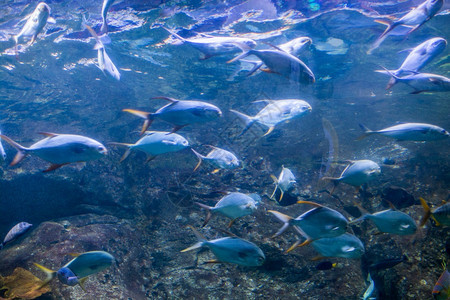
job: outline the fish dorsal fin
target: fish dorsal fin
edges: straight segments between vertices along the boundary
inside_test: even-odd
[[[169,97],[162,96],[158,96],[156,97],[152,97],[149,99],[161,99],[166,100],[172,103],[176,103],[180,101],[180,100]]]
[[[391,201],[387,200],[385,200],[389,205],[390,208],[395,211],[397,210],[393,203]]]
[[[278,47],[270,43],[266,42],[261,42],[268,45],[274,48],[279,51],[286,53],[290,54],[289,53]]]
[[[227,230],[215,227],[210,227],[215,230],[223,233],[227,235],[228,236],[232,237],[239,238],[237,235]]]
[[[38,132],[38,133],[47,137],[55,137],[59,135],[59,134],[47,132]]]
[[[85,278],[81,278],[79,281],[79,284],[81,288],[82,288],[84,292],[87,292],[84,286],[84,284],[88,277],[83,277]]]
[[[297,200],[297,203],[302,204],[307,204],[318,207],[324,207],[323,205],[310,201],[299,200],[298,202]]]
[[[69,253],[67,254],[73,257],[77,257],[81,255],[80,253]]]

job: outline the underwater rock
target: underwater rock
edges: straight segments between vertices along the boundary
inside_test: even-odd
[[[383,190],[382,199],[382,205],[385,207],[389,207],[389,202],[391,202],[397,209],[406,208],[413,205],[417,204],[421,204],[419,202],[415,200],[413,196],[410,194],[404,189],[400,187],[394,186],[389,186]]]
[[[0,299],[34,299],[42,295],[51,291],[49,286],[40,287],[44,282],[38,278],[28,271],[19,267],[14,270],[12,274],[4,277],[0,276]]]

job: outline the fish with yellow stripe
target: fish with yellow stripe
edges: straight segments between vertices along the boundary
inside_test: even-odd
[[[420,226],[424,226],[427,221],[430,217],[435,221],[437,226],[443,225],[444,226],[450,226],[450,203],[446,203],[440,206],[433,211],[432,212],[426,201],[422,198],[420,198],[420,201],[424,209],[424,215],[421,221]]]
[[[115,259],[112,255],[104,251],[91,251],[80,254],[70,254],[76,257],[73,259],[57,271],[51,270],[39,264],[35,263],[33,264],[48,275],[46,279],[40,288],[48,284],[53,279],[56,277],[64,284],[71,286],[80,285],[84,291],[84,283],[88,277],[104,270],[111,266]]]

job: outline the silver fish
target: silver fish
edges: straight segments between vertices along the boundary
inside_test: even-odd
[[[10,230],[5,237],[2,243],[0,243],[0,249],[1,249],[7,244],[15,240],[27,232],[33,225],[26,222],[21,222],[17,224],[12,228]]]
[[[0,140],[0,157],[2,160],[6,160],[7,156],[1,141],[1,137]],[[1,134],[1,129],[0,132],[0,137],[2,133]]]
[[[120,160],[121,162],[128,157],[132,150],[138,150],[143,152],[149,155],[147,161],[154,159],[158,155],[172,152],[176,152],[189,147],[189,142],[182,136],[178,134],[169,132],[147,131],[144,136],[140,139],[134,144],[118,143],[112,142],[108,144],[115,145],[124,146],[128,147],[128,148]]]
[[[290,225],[307,240],[300,245],[300,241],[298,241],[286,251],[289,252],[296,248],[309,244],[313,241],[321,238],[338,236],[346,232],[348,221],[342,214],[335,210],[310,201],[298,201],[297,203],[309,204],[316,207],[306,212],[294,219],[294,218],[276,211],[270,210],[268,212],[272,213],[275,217],[284,223],[284,224],[273,237],[281,235]]]
[[[446,92],[450,91],[450,78],[443,76],[434,74],[426,73],[415,73],[411,75],[408,75],[401,77],[396,76],[392,73],[388,72],[388,74],[395,78],[399,82],[406,84],[413,88],[415,90],[410,94],[418,94],[424,92]]]
[[[101,14],[102,16],[102,20],[101,33],[103,34],[108,32],[107,20],[107,14],[110,7],[115,1],[116,0],[104,0],[102,6]]]
[[[154,113],[145,112],[131,109],[122,110],[131,113],[145,119],[145,121],[141,133],[144,133],[155,119],[160,119],[165,121],[174,125],[172,132],[173,133],[190,124],[197,123],[204,123],[216,119],[222,115],[221,109],[207,102],[191,100],[179,100],[167,97],[154,97],[151,99],[163,99],[169,101],[169,104],[159,109]]]
[[[46,136],[46,137],[27,148],[17,143],[6,136],[0,134],[0,137],[11,145],[18,151],[14,159],[10,165],[13,166],[19,163],[25,156],[29,154],[37,156],[51,163],[50,167],[43,172],[48,172],[57,169],[64,165],[77,162],[82,162],[97,159],[107,154],[107,151],[104,145],[95,140],[84,136],[68,134],[40,133]]]
[[[289,41],[283,44],[277,45],[277,47],[286,52],[292,55],[297,57],[306,47],[307,46],[312,44],[312,42],[311,38],[307,37],[300,37]],[[242,61],[254,64],[254,66],[249,72],[247,75],[248,77],[261,67],[264,63],[260,60],[254,61],[240,60]],[[241,69],[236,72],[237,75],[239,73]]]
[[[201,164],[203,160],[207,161],[217,169],[212,172],[215,173],[219,171],[219,169],[233,169],[239,167],[240,163],[239,159],[233,153],[223,149],[212,146],[208,146],[213,149],[205,156],[202,155],[193,149],[191,149],[198,158],[199,162],[194,169],[195,172]]]
[[[22,29],[14,38],[17,46],[21,37],[26,37],[31,36],[30,45],[33,44],[37,36],[42,30],[47,23],[47,22],[51,23],[55,23],[55,20],[53,18],[49,17],[51,9],[46,3],[40,2],[35,9],[32,14],[26,17],[27,21]]]
[[[278,178],[277,179],[274,175],[270,175],[274,181],[276,185],[274,190],[270,198],[272,199],[273,198],[275,194],[277,189],[280,189],[281,193],[280,198],[278,201],[279,203],[282,200],[284,193],[290,190],[296,182],[296,180],[295,176],[290,169],[286,168],[282,165],[282,170]]]
[[[106,52],[105,47],[102,41],[102,37],[99,37],[91,27],[85,23],[84,19],[83,24],[84,26],[96,40],[96,44],[93,49],[96,49],[98,53],[98,67],[105,75],[105,72],[109,73],[111,76],[117,80],[120,80],[121,75],[117,68],[111,60]]]
[[[399,235],[410,235],[415,233],[417,229],[417,226],[414,220],[408,215],[402,212],[395,210],[390,209],[371,214],[367,213],[352,222],[356,222],[368,219],[373,221],[376,226],[380,232],[389,233]]]
[[[377,20],[378,23],[384,24],[388,26],[384,32],[380,36],[375,43],[375,45],[379,46],[380,42],[384,39],[386,35],[398,26],[413,26],[407,34],[407,35],[411,33],[417,29],[422,25],[433,17],[441,8],[443,6],[444,0],[427,0],[418,6],[419,7],[414,8],[401,18],[393,22],[388,22],[380,20]],[[375,47],[372,47],[372,51]]]
[[[339,177],[335,178],[331,177],[323,177],[322,180],[331,180],[335,182],[335,183],[342,182],[358,187],[371,180],[372,180],[381,173],[381,169],[378,164],[370,160],[358,160],[354,161],[345,168]]]
[[[204,55],[203,59],[207,59],[214,56],[231,53],[235,53],[241,51],[242,48],[253,48],[256,46],[256,42],[252,39],[237,37],[228,37],[224,36],[220,37],[217,37],[206,35],[203,37],[198,38],[186,39],[180,36],[176,33],[164,27],[162,27],[166,30],[181,41],[190,45],[203,53]]]
[[[422,43],[413,49],[404,61],[400,67],[396,70],[390,70],[390,72],[396,76],[402,75],[406,73],[417,72],[421,69],[444,50],[448,42],[442,38],[438,37],[436,38],[432,38]],[[393,76],[387,85],[386,89],[390,89],[397,81]],[[388,73],[384,70],[376,70],[376,72],[383,73]]]
[[[341,235],[336,237],[323,238],[316,240],[314,240],[311,244],[320,255],[322,257],[331,257],[354,258],[359,258],[363,255],[365,251],[363,243],[357,237],[349,233],[345,233]]]
[[[205,247],[211,250],[217,259],[208,261],[211,263],[215,262],[216,263],[222,262],[223,263],[232,263],[244,266],[254,267],[261,266],[265,260],[265,255],[261,249],[253,243],[236,237],[230,237],[220,238],[208,241],[200,233],[190,226],[199,241],[199,242],[188,248],[181,251],[184,252]]]
[[[285,100],[261,100],[255,102],[268,102],[268,104],[256,115],[252,117],[239,112],[234,110],[229,110],[235,114],[244,121],[246,126],[243,131],[240,135],[243,135],[255,122],[263,125],[270,128],[268,130],[263,136],[270,134],[273,130],[277,124],[289,120],[299,118],[303,116],[312,111],[310,104],[303,100],[293,99],[289,99]]]
[[[252,214],[257,208],[261,200],[260,196],[256,194],[252,194],[248,195],[238,192],[234,192],[225,196],[213,207],[208,206],[204,204],[196,202],[195,203],[208,211],[208,213],[203,225],[201,226],[204,227],[208,223],[213,213],[219,213],[227,217],[232,219],[228,227],[231,227],[234,222],[237,218]]]
[[[363,135],[358,138],[358,141],[370,135],[378,134],[389,137],[394,138],[398,140],[411,141],[432,141],[445,139],[449,137],[450,133],[444,129],[440,127],[434,125],[422,123],[404,123],[400,124],[376,131],[372,131],[365,126],[360,123],[360,127],[365,131]]]
[[[244,53],[227,62],[230,63],[241,59],[253,54],[260,59],[267,67],[267,69],[261,69],[263,72],[274,73],[281,75],[294,82],[298,82],[306,84],[313,83],[315,82],[315,77],[313,73],[305,63],[296,57],[289,53],[280,49],[280,48],[274,46],[276,50],[255,50],[243,47]],[[251,75],[252,73],[247,74]]]
[[[78,284],[85,290],[84,283],[87,279],[90,276],[100,272],[111,266],[115,259],[112,255],[104,251],[91,251],[80,254],[71,254],[76,257],[73,259],[57,271],[51,270],[36,263],[33,264],[46,273],[47,277],[42,286],[44,286],[50,282],[53,278],[57,277],[62,283],[70,286],[74,286]]]

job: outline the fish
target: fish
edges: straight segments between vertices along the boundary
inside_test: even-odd
[[[6,160],[7,156],[7,155],[2,144],[1,139],[0,137],[0,158],[3,160]],[[0,131],[0,136],[2,135],[1,129]]]
[[[46,137],[27,148],[17,143],[5,135],[0,135],[0,137],[8,143],[18,151],[10,166],[14,166],[24,159],[29,154],[34,155],[42,159],[51,163],[47,170],[42,171],[47,172],[55,170],[63,166],[71,163],[88,161],[100,158],[107,154],[107,149],[99,142],[93,139],[81,135],[49,133],[47,132],[40,132]]]
[[[312,39],[308,37],[299,37],[282,44],[278,45],[277,46],[277,47],[286,52],[292,55],[297,57],[301,52],[305,50],[306,47],[312,44]],[[260,60],[254,61],[240,60],[249,63],[254,64],[254,68],[250,70],[248,76],[252,74],[261,67],[264,63]],[[236,73],[236,74],[240,72],[240,70],[239,69]]]
[[[430,217],[434,220],[437,226],[450,226],[450,203],[446,203],[440,206],[432,211],[426,202],[423,198],[419,198],[422,205],[424,209],[424,215],[421,220],[420,225],[421,227],[424,226],[427,221]]]
[[[340,182],[343,182],[350,185],[358,187],[364,184],[373,179],[381,173],[381,169],[378,164],[370,160],[359,160],[355,161],[352,161],[343,171],[340,176],[336,178],[330,177],[323,177],[322,180],[332,180],[336,184]]]
[[[385,36],[398,26],[405,26],[412,27],[406,35],[408,35],[416,30],[426,22],[432,18],[441,8],[443,6],[444,0],[426,0],[417,7],[412,9],[405,15],[399,19],[392,22],[388,21],[380,20],[375,21],[388,26],[384,32],[380,35],[374,44],[379,46],[380,41],[384,40]]]
[[[279,200],[276,201],[281,202],[282,199],[284,194],[284,193],[290,190],[296,182],[296,180],[295,176],[290,169],[286,168],[282,165],[282,170],[278,178],[277,179],[274,175],[270,175],[274,181],[276,185],[274,190],[270,198],[272,199],[276,193],[277,189],[280,189],[281,193]]]
[[[399,77],[387,70],[389,75],[393,77],[399,82],[406,84],[413,88],[415,90],[410,94],[418,94],[424,92],[446,92],[450,91],[450,78],[443,76],[435,74],[427,73],[418,73],[416,72],[410,75],[402,76],[404,77]]]
[[[338,236],[332,237],[327,237],[318,239],[311,242],[311,244],[320,255],[320,257],[333,257],[350,258],[355,259],[359,258],[364,254],[365,250],[363,243],[357,237],[353,235],[348,233],[343,234]],[[320,259],[318,257],[314,259]]]
[[[393,209],[389,209],[378,212],[372,214],[368,213],[364,213],[361,217],[353,221],[351,223],[362,221],[368,219],[373,222],[380,232],[393,234],[400,235],[410,235],[415,233],[417,229],[417,226],[414,220],[408,215],[402,212]]]
[[[439,37],[435,37],[428,40],[415,47],[410,53],[399,68],[395,70],[388,70],[397,77],[403,74],[407,74],[411,72],[417,72],[419,71],[434,58],[443,52],[447,45],[447,41],[443,38]],[[388,84],[386,88],[388,90],[397,83],[397,79],[392,77]],[[382,70],[377,70],[374,72],[385,73],[388,71]]]
[[[105,74],[107,73],[117,80],[120,80],[121,75],[117,68],[111,60],[106,52],[103,40],[110,42],[106,36],[100,37],[96,34],[94,30],[88,25],[87,25],[83,15],[83,24],[84,26],[96,40],[96,44],[94,47],[97,51],[98,68]]]
[[[27,37],[31,36],[31,41],[30,39],[29,46],[35,42],[37,36],[42,30],[47,23],[54,23],[56,22],[53,18],[49,16],[51,11],[50,7],[44,2],[40,2],[32,13],[24,18],[27,20],[24,26],[18,34],[13,37],[17,46],[21,37]]]
[[[153,113],[146,112],[130,109],[124,109],[123,111],[131,113],[145,119],[145,121],[141,133],[142,134],[146,131],[155,119],[160,119],[165,121],[174,125],[174,129],[170,132],[173,133],[188,125],[195,123],[203,123],[211,121],[221,117],[222,113],[220,109],[216,106],[206,102],[193,100],[182,100],[166,97],[154,97],[151,99],[163,99],[169,101],[170,103]]]
[[[240,166],[240,160],[232,152],[213,146],[208,146],[212,148],[212,149],[205,157],[193,149],[191,149],[197,157],[200,160],[194,169],[195,172],[199,167],[204,159],[205,160],[217,169],[212,172],[214,173],[218,172],[220,168],[221,169],[234,169]]]
[[[253,214],[256,210],[261,200],[260,196],[256,194],[251,194],[247,195],[239,192],[233,192],[221,198],[214,207],[208,206],[198,202],[194,202],[199,206],[207,210],[207,216],[202,226],[203,228],[208,223],[213,213],[219,213],[227,217],[232,219],[227,227],[230,228],[236,219],[244,216]]]
[[[33,225],[26,222],[21,222],[17,224],[12,228],[11,228],[5,237],[2,243],[0,243],[0,251],[6,244],[10,243],[26,233]]]
[[[438,126],[424,123],[401,123],[381,130],[373,131],[368,128],[362,124],[359,125],[365,133],[357,139],[360,140],[371,135],[378,134],[389,137],[394,138],[398,140],[405,141],[433,141],[447,139],[450,135],[450,133],[444,129]]]
[[[333,263],[329,261],[323,261],[325,262],[320,262],[320,263],[316,265],[316,269],[319,270],[329,270],[337,266],[337,263]]]
[[[35,266],[46,273],[47,277],[46,279],[40,288],[46,285],[57,276],[61,283],[71,286],[79,285],[85,292],[84,283],[88,277],[104,270],[111,266],[115,259],[112,255],[104,251],[90,251],[79,254],[76,253],[71,255],[76,257],[69,262],[57,271],[51,270],[39,264],[34,263]]]
[[[297,82],[305,84],[310,84],[315,82],[315,78],[314,74],[306,64],[298,58],[287,52],[275,46],[271,45],[277,49],[273,50],[255,50],[247,47],[243,47],[243,53],[228,61],[227,64],[244,58],[250,55],[253,55],[259,58],[267,67],[267,69],[260,69],[265,72],[278,74],[294,82]],[[251,72],[246,76],[250,76],[257,69],[253,68]]]
[[[180,252],[185,252],[204,247],[210,249],[217,259],[208,261],[208,263],[231,263],[248,267],[257,267],[262,265],[265,260],[265,256],[262,250],[255,244],[246,240],[236,237],[227,237],[210,240],[209,241],[196,230],[193,227],[189,226],[193,231],[199,241],[194,245],[183,250]]]
[[[161,131],[146,131],[144,136],[140,139],[134,144],[121,143],[113,142],[107,144],[113,145],[124,146],[128,148],[120,160],[120,163],[128,157],[132,150],[138,150],[143,152],[147,154],[148,156],[147,162],[154,159],[157,156],[165,153],[176,152],[189,147],[189,143],[184,137],[179,134]]]
[[[408,261],[408,257],[405,255],[401,256],[403,257],[398,258],[384,259],[376,262],[369,265],[368,268],[369,273],[372,272],[386,269],[391,268],[403,262],[407,262]]]
[[[216,56],[231,53],[235,53],[241,51],[242,48],[253,48],[256,46],[256,42],[254,40],[247,38],[222,36],[218,37],[203,34],[203,37],[188,39],[182,37],[176,33],[164,27],[163,28],[167,31],[181,41],[189,45],[203,53],[205,55],[200,59],[204,60]]]
[[[367,281],[371,283],[369,284],[368,288],[365,291],[362,297],[362,300],[372,300],[370,299],[376,300],[377,298],[376,296],[374,297],[371,296],[375,293],[376,293],[377,290],[375,286],[375,283],[370,274],[370,272],[367,277]]]
[[[268,210],[268,212],[274,215],[274,216],[285,224],[271,237],[273,238],[279,236],[291,226],[307,240],[300,244],[300,239],[286,251],[289,252],[297,248],[308,244],[315,240],[322,238],[339,236],[346,232],[348,221],[342,214],[335,210],[310,201],[299,201],[296,203],[305,204],[309,204],[316,207],[304,213],[295,219],[278,211]]]
[[[101,12],[102,18],[102,24],[100,32],[102,33],[106,33],[108,32],[107,19],[107,14],[110,7],[115,1],[116,0],[103,0],[102,8]]]
[[[433,299],[440,300],[446,300],[450,298],[450,275],[449,270],[445,269],[437,281],[432,291]]]
[[[241,137],[255,122],[269,128],[268,130],[263,136],[270,134],[274,129],[277,124],[293,119],[301,118],[312,111],[312,108],[310,104],[303,100],[297,99],[286,99],[282,100],[262,100],[256,101],[253,103],[264,102],[268,103],[265,107],[254,116],[249,116],[235,110],[229,110],[237,115],[239,119],[243,120],[245,124],[245,128],[240,135]]]

